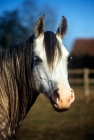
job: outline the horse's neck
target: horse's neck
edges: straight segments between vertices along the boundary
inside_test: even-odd
[[[14,54],[11,54],[9,50],[9,55],[7,51],[7,55],[12,56],[10,57],[5,61],[5,59],[1,60],[4,61],[1,63],[2,65],[0,69],[1,74],[0,79],[0,103],[3,109],[3,111],[2,109],[4,116],[3,114],[2,118],[6,116],[7,121],[7,125],[9,123],[11,131],[15,128],[16,130],[16,126],[18,128],[22,120],[23,120],[30,108],[32,106],[36,99],[38,95],[38,94],[32,87],[32,80],[31,63],[31,56],[27,56],[30,55],[30,47],[28,51],[27,49],[25,53],[23,49],[20,56],[19,52],[20,54],[19,50],[11,50],[15,52]],[[14,132],[10,132],[12,133]]]

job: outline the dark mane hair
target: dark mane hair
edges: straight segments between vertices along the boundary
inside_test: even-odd
[[[53,67],[54,62],[57,56],[58,60],[59,61],[62,55],[62,50],[61,52],[60,44],[56,37],[56,36],[53,32],[49,31],[46,31],[44,34],[44,44],[46,55],[47,61],[49,66],[53,68]]]
[[[33,35],[32,37],[18,44],[12,46],[7,50],[0,53],[0,113],[2,116],[0,119],[0,124],[3,128],[2,123],[4,122],[6,126],[3,130],[5,135],[8,137],[6,138],[12,138],[12,136],[8,136],[8,132],[7,130],[10,126],[10,132],[14,135],[12,132],[12,128],[15,128],[15,131],[18,130],[19,124],[20,121],[23,120],[23,119],[29,110],[32,105],[35,101],[39,93],[36,92],[33,87],[32,70],[31,66],[32,62],[32,55],[33,43],[32,45],[33,39]],[[11,124],[8,123],[10,122]],[[14,127],[17,126],[16,128]]]

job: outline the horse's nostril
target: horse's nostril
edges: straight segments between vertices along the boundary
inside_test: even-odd
[[[56,92],[60,89],[58,88],[56,88],[55,87],[54,92]]]
[[[50,100],[54,106],[57,106],[56,100],[58,100],[56,99],[60,97],[59,96],[58,92],[59,88],[54,88],[53,92],[52,93],[49,98],[50,98]]]
[[[59,88],[56,88],[53,92],[53,98],[55,101],[58,97],[59,99],[59,95],[58,92]]]

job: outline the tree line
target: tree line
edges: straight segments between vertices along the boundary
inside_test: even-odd
[[[20,41],[26,39],[26,38],[34,33],[34,26],[36,21],[38,17],[44,14],[47,15],[45,19],[46,19],[45,23],[46,29],[50,28],[54,30],[55,29],[56,21],[56,14],[54,10],[48,5],[44,5],[42,8],[36,1],[32,0],[25,0],[22,4],[22,6],[18,9],[13,10],[15,11],[5,11],[0,17],[0,50],[9,48],[12,45],[19,42]]]

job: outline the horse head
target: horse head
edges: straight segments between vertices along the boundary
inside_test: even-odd
[[[33,44],[33,61],[32,65],[33,69],[34,87],[37,92],[42,93],[48,98],[50,99],[51,103],[55,110],[59,112],[67,110],[70,106],[71,104],[74,100],[74,92],[72,88],[71,89],[68,80],[67,63],[68,65],[68,57],[70,57],[70,55],[68,51],[66,49],[62,42],[62,39],[66,33],[67,29],[67,21],[65,17],[63,16],[60,24],[58,28],[57,29],[56,33],[49,31],[44,32],[44,16],[41,16],[37,21],[35,27],[34,32],[35,30],[35,36]]]

